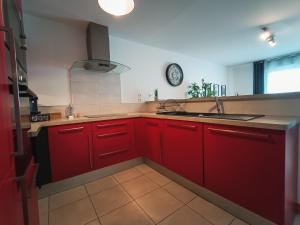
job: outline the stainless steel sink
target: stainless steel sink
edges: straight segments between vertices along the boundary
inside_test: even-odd
[[[247,121],[252,120],[256,118],[262,117],[265,115],[258,115],[240,114],[227,114],[209,113],[204,113],[186,112],[177,112],[173,111],[175,112],[160,112],[156,114],[161,115],[180,116],[195,117],[210,118],[219,119],[236,120],[243,121]]]

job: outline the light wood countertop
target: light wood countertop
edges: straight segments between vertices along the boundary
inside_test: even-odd
[[[158,115],[154,113],[132,113],[126,114],[104,115],[100,117],[96,118],[91,118],[83,117],[71,119],[64,119],[56,120],[41,122],[36,122],[31,124],[31,128],[29,131],[29,136],[33,137],[37,136],[41,128],[54,126],[81,123],[101,121],[109,120],[124,119],[136,118],[141,117],[146,118],[167,119],[185,121],[199,122],[203,123],[216,124],[237,126],[244,127],[248,127],[265,129],[278,130],[284,131],[289,129],[297,125],[300,121],[300,117],[271,116],[266,116],[258,118],[248,121],[243,121],[222,119],[206,118],[198,117],[176,116],[162,115]]]

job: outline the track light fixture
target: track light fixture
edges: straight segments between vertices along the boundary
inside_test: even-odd
[[[275,47],[277,44],[277,40],[276,42],[275,36],[271,31],[269,28],[265,27],[262,28],[262,33],[260,34],[260,38],[262,41],[266,41],[269,45],[271,47]]]

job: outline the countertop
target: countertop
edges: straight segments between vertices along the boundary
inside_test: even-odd
[[[81,123],[101,121],[110,120],[121,119],[136,118],[140,117],[147,118],[168,119],[175,120],[187,121],[207,123],[212,124],[231,125],[233,126],[248,127],[265,129],[278,130],[284,131],[289,129],[297,125],[300,121],[300,117],[273,116],[266,116],[258,118],[248,121],[242,121],[222,119],[204,118],[194,117],[178,116],[158,115],[154,113],[132,113],[128,114],[118,114],[104,115],[100,117],[96,118],[89,118],[83,117],[71,119],[64,119],[54,120],[42,122],[36,122],[31,124],[31,129],[29,130],[29,134],[32,138],[38,135],[41,128],[54,126]]]

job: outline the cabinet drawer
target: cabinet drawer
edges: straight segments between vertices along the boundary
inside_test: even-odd
[[[74,134],[79,133],[86,132],[90,132],[91,130],[91,125],[87,123],[83,124],[77,124],[65,125],[57,126],[49,128],[54,133],[62,135]]]
[[[93,131],[96,132],[98,133],[96,134],[104,134],[114,132],[118,132],[122,131],[129,130],[130,126],[131,126],[132,122],[131,120],[111,120],[109,121],[105,121],[97,122],[93,123]]]
[[[95,168],[102,168],[106,166],[111,165],[134,158],[136,154],[134,150],[134,139],[133,124],[129,122],[128,127],[124,129],[123,124],[121,129],[113,129],[109,131],[103,132],[103,130],[93,133],[93,156]]]

